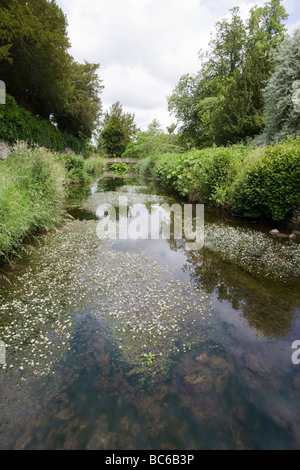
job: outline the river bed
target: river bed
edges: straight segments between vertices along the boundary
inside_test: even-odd
[[[300,243],[296,240],[274,240],[269,234],[270,227],[239,220],[212,209],[205,208],[204,247],[190,251],[184,239],[149,239],[147,229],[140,240],[99,237],[99,222],[106,215],[99,210],[105,203],[116,209],[117,223],[121,220],[118,204],[120,196],[126,198],[130,207],[140,207],[146,219],[151,209],[182,202],[144,178],[103,177],[92,185],[75,190],[68,204],[69,219],[56,230],[36,237],[12,267],[5,267],[5,277],[0,278],[0,365],[0,449],[126,450],[143,449],[181,450],[212,449],[300,449],[300,369],[293,343],[300,339]]]

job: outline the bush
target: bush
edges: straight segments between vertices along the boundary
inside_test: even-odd
[[[0,140],[10,144],[14,144],[19,141],[25,141],[31,144],[36,144],[50,149],[57,152],[61,152],[66,148],[70,148],[77,154],[82,154],[85,156],[90,156],[90,150],[86,141],[78,139],[68,134],[60,132],[55,126],[48,121],[34,116],[16,103],[15,99],[9,95],[6,95],[6,105],[0,105]]]
[[[161,155],[154,164],[152,171],[153,175],[166,186],[170,186],[182,196],[193,195],[197,200],[208,203],[224,204],[228,202],[231,186],[244,161],[250,150],[242,145],[229,148],[211,148],[200,150],[191,151],[183,154],[169,154]],[[140,171],[145,171],[145,166],[141,163],[139,166]]]
[[[84,159],[76,155],[72,154],[63,154],[59,155],[59,159],[63,164],[66,170],[67,174],[67,178],[68,182],[74,184],[79,183],[83,183],[88,180],[88,176],[86,172],[85,163]]]
[[[235,182],[231,197],[231,203],[233,210],[246,216],[255,218],[262,217],[270,218],[276,221],[281,221],[296,208],[300,206],[300,194],[299,190],[300,174],[300,140],[282,143],[267,147],[261,150],[261,157],[248,165],[243,174]]]
[[[183,154],[166,154],[153,158],[143,159],[137,167],[142,174],[154,176],[163,185],[172,189],[182,196],[187,196],[192,200],[209,204],[224,206],[243,216],[254,218],[266,217],[277,221],[281,221],[300,205],[299,183],[300,179],[300,140],[291,140],[283,143],[267,147],[247,147],[240,145],[191,151]]]

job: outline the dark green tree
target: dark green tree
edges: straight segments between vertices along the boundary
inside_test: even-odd
[[[120,102],[115,102],[105,114],[99,138],[99,143],[101,144],[101,148],[104,146],[106,152],[109,157],[121,157],[132,138],[138,130],[134,121],[135,117],[134,114],[125,113]]]
[[[69,93],[65,104],[63,108],[60,112],[54,114],[54,118],[57,123],[60,130],[68,133],[76,137],[90,139],[99,122],[101,110],[101,103],[100,94],[103,87],[97,72],[100,64],[92,64],[85,62],[85,64],[80,64],[74,61],[72,64],[72,72],[71,81],[69,87]]]
[[[48,119],[50,115],[62,107],[69,92],[69,79],[71,71],[71,58],[67,51],[70,45],[67,33],[67,22],[64,14],[54,1],[40,0],[12,0],[8,2],[2,2],[0,8],[0,43],[1,57],[0,65],[1,77],[6,83],[8,93],[14,96],[19,104],[38,115]]]
[[[236,70],[228,82],[218,100],[218,104],[213,112],[211,116],[211,125],[212,131],[215,137],[215,144],[221,145],[235,144],[241,142],[245,142],[248,138],[252,138],[261,132],[264,127],[264,117],[263,110],[264,102],[263,91],[264,81],[266,78],[267,61],[262,61],[260,56],[257,57],[253,54],[252,58],[248,60],[242,70]]]

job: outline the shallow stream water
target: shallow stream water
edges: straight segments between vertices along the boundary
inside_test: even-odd
[[[273,239],[269,234],[270,227],[236,219],[220,211],[205,208],[204,245],[200,250],[189,250],[184,239],[150,239],[146,221],[150,211],[172,203],[183,204],[150,181],[139,178],[105,177],[88,186],[74,190],[67,209],[71,217],[55,231],[39,236],[27,245],[22,257],[0,271],[0,370],[0,449],[174,450],[211,449],[300,449],[300,368],[297,352],[291,345],[300,338],[300,245],[297,240]],[[105,216],[99,209],[104,203],[116,207],[117,223],[121,220],[118,204],[120,195],[127,198],[130,207],[139,207],[143,216],[141,227],[142,239],[99,239],[99,220]]]

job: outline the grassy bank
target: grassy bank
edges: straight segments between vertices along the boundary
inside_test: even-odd
[[[88,182],[90,174],[100,171],[104,166],[103,160],[95,157],[91,160],[86,160],[74,155],[60,155],[38,147],[30,148],[23,144],[15,147],[12,153],[7,161],[0,161],[0,260],[8,259],[9,255],[17,252],[26,237],[38,231],[51,229],[58,221],[63,213],[65,200],[68,194],[68,188],[71,184]]]
[[[205,149],[187,152],[182,154],[167,154],[147,158],[141,161],[138,167],[140,173],[145,175],[152,176],[162,184],[172,189],[177,193],[188,198],[192,201],[204,203],[210,205],[225,207],[242,216],[254,218],[266,218],[276,221],[284,221],[294,209],[300,206],[300,139],[263,147],[238,146]]]

